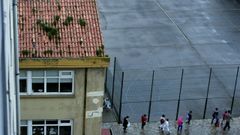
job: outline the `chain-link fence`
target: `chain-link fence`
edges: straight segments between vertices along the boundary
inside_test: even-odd
[[[115,113],[119,116],[120,116],[119,112],[120,104],[120,95],[121,89],[122,75],[122,70],[119,65],[116,58],[112,59],[114,60],[111,59],[110,65],[107,71],[106,72],[106,85],[105,87],[107,96],[111,99],[113,110],[114,108]]]
[[[226,110],[232,110],[233,116],[240,116],[240,108],[238,107],[240,103],[239,77],[238,76],[239,69],[238,65],[216,66],[203,66],[181,67],[160,68],[154,71],[142,70],[126,70],[122,71],[120,66],[119,66],[116,57],[113,63],[113,69],[107,72],[107,90],[112,100],[113,105],[120,122],[123,117],[127,115],[131,117],[131,121],[139,122],[142,114],[147,114],[151,121],[158,121],[161,115],[164,114],[171,119],[175,119],[179,116],[185,116],[187,111],[192,110],[194,119],[210,118],[213,111],[217,106],[222,114]]]

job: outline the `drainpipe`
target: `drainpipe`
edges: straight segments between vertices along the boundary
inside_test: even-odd
[[[6,4],[2,1],[0,1],[0,15],[1,19],[0,24],[0,59],[1,63],[0,68],[0,81],[1,79],[0,86],[1,84],[0,93],[0,134],[5,135],[9,134],[8,133],[7,131],[8,125],[8,121],[6,115],[7,108],[6,105],[6,91],[5,93],[6,87],[6,82],[5,69],[6,71],[4,64],[5,66],[5,50],[4,52],[5,37],[4,32],[5,34],[4,25],[4,13],[3,4]]]
[[[15,88],[16,96],[16,127],[17,125],[16,130],[16,135],[20,135],[20,105],[19,88],[19,53],[18,48],[19,50],[18,45],[18,19],[17,14],[18,16],[17,9],[17,0],[12,0],[13,11],[12,15],[13,13],[13,31],[14,47],[14,56],[15,72],[15,84],[16,90]]]

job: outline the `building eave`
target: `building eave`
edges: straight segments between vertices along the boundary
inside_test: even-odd
[[[20,58],[19,62],[20,68],[21,69],[56,69],[77,68],[104,68],[108,67],[110,60],[110,58],[108,57],[87,57],[85,58],[67,58],[55,59],[51,58],[47,59],[37,58],[32,59],[26,58]]]

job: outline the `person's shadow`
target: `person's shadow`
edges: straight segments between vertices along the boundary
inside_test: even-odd
[[[177,135],[182,135],[182,131],[177,131]]]
[[[190,125],[186,124],[186,128],[184,129],[185,135],[189,135],[190,134],[189,130],[189,126]]]

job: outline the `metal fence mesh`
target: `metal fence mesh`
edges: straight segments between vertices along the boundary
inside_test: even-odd
[[[122,70],[116,59],[115,64],[115,74],[112,72],[107,75],[108,79],[107,85],[107,89],[112,96],[113,94],[113,103],[116,108],[117,113],[121,119],[128,114],[132,121],[139,122],[140,117],[143,113],[150,115],[150,121],[158,121],[160,116],[164,113],[169,119],[174,119],[179,115],[185,116],[187,111],[192,110],[194,119],[210,118],[214,108],[218,107],[221,113],[227,109],[231,109],[233,98],[234,90],[236,90],[232,111],[233,116],[240,116],[240,108],[238,107],[240,103],[240,92],[238,84],[239,84],[238,70],[238,66],[234,65],[226,66],[212,66],[211,68],[208,66],[178,67],[160,68],[154,71],[148,70]],[[124,77],[122,83],[122,74],[124,71]],[[122,100],[119,98],[122,90]],[[114,77],[115,79],[114,84],[112,83]],[[119,112],[120,108],[122,106],[121,112]],[[151,91],[152,93],[152,99],[151,96]],[[179,94],[181,89],[181,94]],[[114,91],[112,91],[114,87]]]

